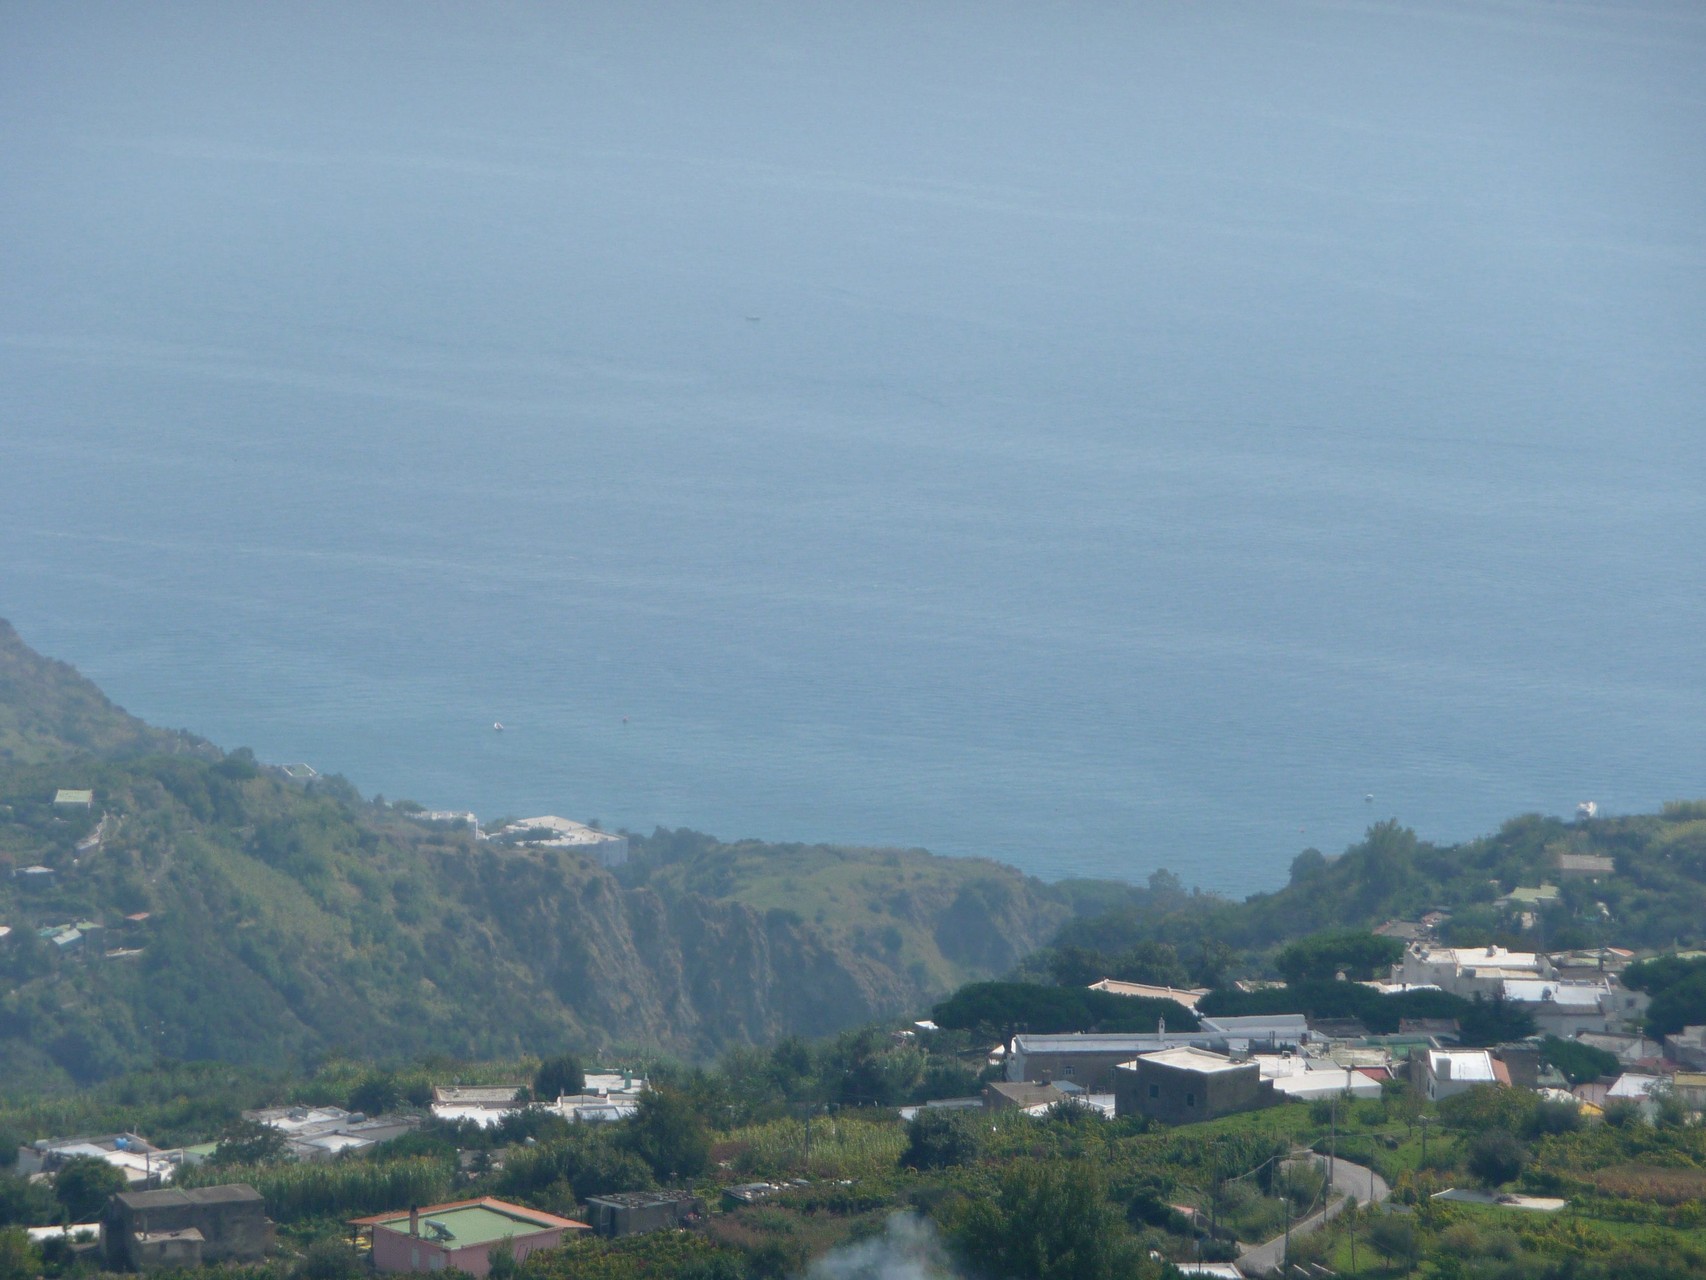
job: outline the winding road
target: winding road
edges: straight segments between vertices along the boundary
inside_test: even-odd
[[[1389,1197],[1390,1189],[1386,1181],[1370,1168],[1350,1162],[1341,1157],[1332,1161],[1331,1187],[1339,1196],[1317,1213],[1292,1224],[1291,1236],[1310,1233],[1352,1204],[1381,1203]],[[1278,1272],[1283,1260],[1287,1236],[1283,1234],[1238,1256],[1237,1265],[1247,1276],[1263,1276]],[[1328,1165],[1328,1157],[1308,1153],[1317,1165]]]

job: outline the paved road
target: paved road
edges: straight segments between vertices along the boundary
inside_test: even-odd
[[[1341,1197],[1330,1202],[1326,1208],[1310,1217],[1292,1224],[1291,1235],[1296,1236],[1309,1233],[1353,1203],[1380,1203],[1387,1199],[1391,1191],[1386,1181],[1371,1169],[1348,1161],[1341,1157],[1332,1162],[1332,1187]],[[1237,1260],[1237,1264],[1247,1275],[1262,1276],[1277,1272],[1283,1259],[1286,1238],[1283,1234],[1244,1253]],[[1320,1166],[1328,1165],[1327,1157],[1312,1155],[1311,1159]]]

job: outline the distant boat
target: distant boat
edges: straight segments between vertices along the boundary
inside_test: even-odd
[[[1593,801],[1579,802],[1576,808],[1576,816],[1578,820],[1584,820],[1593,819],[1597,814],[1597,803]]]
[[[1374,799],[1373,793],[1366,793],[1364,799],[1366,803],[1372,803]]]
[[[500,722],[494,722],[492,727],[495,732],[504,732],[504,725]]]

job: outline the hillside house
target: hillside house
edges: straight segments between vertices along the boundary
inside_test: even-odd
[[[74,1157],[99,1158],[124,1174],[129,1190],[141,1190],[158,1187],[171,1181],[183,1159],[181,1150],[161,1150],[135,1134],[124,1133],[95,1137],[41,1139],[17,1149],[15,1169],[18,1174],[26,1177],[39,1173],[53,1174]]]
[[[1682,1066],[1695,1071],[1706,1070],[1706,1025],[1685,1026],[1681,1031],[1665,1036],[1663,1042],[1666,1055]]]
[[[1503,999],[1532,1016],[1538,1033],[1569,1039],[1581,1032],[1605,1032],[1609,1025],[1605,1006],[1613,1001],[1613,994],[1608,984],[1553,981],[1538,979],[1507,979],[1500,986]]]
[[[591,857],[607,868],[626,864],[629,852],[629,842],[626,836],[605,832],[582,823],[552,815],[543,815],[510,823],[486,836],[487,840],[536,848],[564,849]]]
[[[442,1085],[433,1087],[430,1111],[434,1118],[448,1121],[469,1120],[483,1127],[494,1127],[506,1116],[522,1109],[526,1105],[518,1100],[523,1084],[495,1086]]]
[[[592,1228],[601,1236],[618,1237],[678,1227],[703,1216],[705,1204],[696,1196],[686,1191],[636,1191],[590,1197],[586,1201]]]
[[[1263,1055],[1255,1059],[1262,1080],[1271,1084],[1277,1100],[1303,1101],[1343,1096],[1376,1099],[1383,1093],[1379,1079],[1363,1070],[1338,1064],[1330,1060],[1296,1055]]]
[[[1116,1116],[1142,1115],[1171,1124],[1193,1123],[1269,1105],[1275,1100],[1273,1083],[1260,1079],[1260,1069],[1256,1061],[1238,1061],[1229,1056],[1188,1046],[1151,1053],[1119,1066],[1113,1074]]]
[[[1015,1035],[1003,1066],[1007,1082],[1071,1082],[1093,1093],[1112,1092],[1115,1067],[1146,1053],[1208,1041],[1200,1032],[1155,1033]]]
[[[349,1112],[335,1106],[317,1107],[294,1106],[269,1108],[242,1112],[245,1119],[271,1127],[284,1135],[288,1151],[297,1160],[317,1161],[330,1159],[347,1151],[359,1150],[404,1135],[420,1127],[420,1118],[412,1116],[394,1116],[369,1119],[359,1112]]]
[[[261,1196],[254,1188],[240,1183],[187,1190],[167,1189],[121,1193],[112,1197],[102,1223],[102,1241],[109,1266],[139,1270],[188,1268],[223,1261],[252,1262],[261,1260],[274,1242],[274,1225],[266,1218]]]
[[[1531,952],[1513,952],[1497,946],[1474,948],[1434,947],[1420,942],[1409,946],[1391,974],[1391,982],[1417,986],[1433,986],[1468,999],[1477,994],[1490,999],[1500,994],[1503,983],[1508,980],[1550,979],[1555,977],[1549,958],[1545,955]]]
[[[519,1263],[535,1250],[558,1247],[566,1233],[588,1230],[588,1224],[490,1198],[453,1202],[351,1220],[351,1226],[369,1232],[373,1268],[380,1273],[458,1270],[478,1278],[490,1272],[492,1250],[505,1242]]]
[[[1413,1055],[1411,1061],[1413,1085],[1430,1101],[1438,1101],[1481,1085],[1510,1085],[1509,1070],[1487,1050],[1435,1050]]]

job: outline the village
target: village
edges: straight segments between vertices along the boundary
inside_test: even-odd
[[[326,1209],[281,1208],[268,1170],[392,1167],[396,1151],[453,1149],[454,1177],[327,1200],[361,1207],[334,1220],[361,1266],[378,1272],[457,1271],[480,1277],[575,1242],[683,1231],[722,1238],[758,1206],[869,1195],[871,1166],[816,1155],[811,1117],[856,1116],[855,1131],[893,1166],[929,1168],[933,1141],[985,1131],[1014,1142],[1012,1126],[1089,1123],[1112,1134],[1243,1133],[1224,1169],[1167,1176],[1175,1198],[1158,1202],[1152,1261],[1191,1275],[1274,1275],[1311,1256],[1308,1242],[1366,1214],[1408,1215],[1429,1202],[1556,1216],[1573,1202],[1551,1186],[1520,1186],[1515,1163],[1500,1176],[1429,1160],[1429,1139],[1458,1102],[1502,1094],[1566,1127],[1693,1129],[1706,1105],[1706,1025],[1653,1031],[1651,984],[1624,978],[1664,954],[1606,943],[1548,950],[1543,922],[1566,890],[1547,879],[1505,890],[1492,905],[1532,947],[1453,945],[1450,910],[1434,909],[1355,935],[1392,960],[1373,971],[1351,962],[1328,976],[1331,1013],[1225,1011],[1321,1000],[1270,976],[1233,978],[1213,989],[1101,977],[1081,989],[1119,1030],[1035,1028],[1019,1017],[940,1025],[942,1011],[857,1032],[862,1053],[939,1064],[897,1094],[844,1079],[825,1102],[783,1107],[804,1116],[798,1147],[761,1159],[738,1133],[709,1147],[714,1158],[691,1168],[617,1163],[542,1196],[516,1195],[538,1135],[629,1132],[657,1091],[641,1058],[584,1072],[450,1075],[413,1087],[250,1107],[221,1129],[159,1143],[148,1129],[42,1135],[17,1146],[12,1176],[57,1198],[61,1217],[28,1223],[27,1239],[66,1266],[154,1272],[275,1260],[303,1246],[305,1222],[331,1225]],[[0,924],[0,952],[26,935],[68,974],[86,965],[134,964],[171,936],[175,920],[160,910],[52,916],[58,882],[86,868],[123,826],[122,815],[98,810],[92,789],[58,788],[51,803],[83,832],[52,862],[12,866],[14,916]],[[607,870],[628,862],[628,837],[552,815],[502,821],[485,831],[472,813],[399,805],[394,813],[425,828],[468,832],[476,849],[570,855]],[[1594,891],[1617,874],[1611,857],[1567,851],[1551,855],[1557,879]],[[1222,1211],[1221,1178],[1263,1180],[1285,1213]],[[678,1100],[697,1068],[664,1064],[665,1095]],[[1149,1011],[1154,1025],[1133,1030],[1122,1009]],[[306,765],[283,771],[292,786],[312,784]],[[1703,953],[1672,950],[1664,963],[1688,966]],[[1465,1015],[1497,1014],[1470,1033]],[[1419,1137],[1420,1153],[1388,1154]],[[1489,1041],[1487,1026],[1518,1029]],[[693,1121],[712,1133],[710,1111]]]
[[[1648,997],[1619,983],[1634,953],[1613,947],[1554,953],[1447,947],[1430,941],[1438,919],[1384,925],[1406,945],[1390,974],[1364,983],[1382,994],[1429,989],[1508,1004],[1532,1017],[1536,1035],[1491,1047],[1463,1048],[1449,1022],[1426,1020],[1378,1035],[1350,1020],[1299,1015],[1199,1016],[1197,1028],[1127,1033],[1016,1034],[988,1049],[981,1092],[896,1108],[901,1121],[958,1114],[1047,1118],[1071,1110],[1103,1121],[1186,1127],[1292,1104],[1338,1109],[1407,1093],[1421,1107],[1476,1090],[1520,1090],[1576,1112],[1585,1124],[1697,1124],[1706,1099],[1706,1027],[1692,1026],[1655,1040],[1642,1032]],[[123,1177],[98,1220],[31,1227],[33,1241],[56,1239],[112,1268],[152,1271],[264,1259],[278,1244],[260,1192],[245,1183],[177,1187],[179,1175],[216,1157],[219,1140],[161,1148],[135,1132],[44,1138],[18,1148],[16,1174],[48,1183],[75,1162],[101,1161]],[[380,1272],[455,1270],[485,1276],[496,1250],[514,1261],[587,1234],[615,1238],[659,1230],[696,1229],[711,1212],[751,1206],[807,1182],[755,1181],[729,1169],[678,1188],[634,1188],[587,1196],[574,1217],[482,1194],[433,1204],[403,1203],[347,1221],[367,1265]],[[615,1069],[586,1072],[572,1092],[540,1097],[527,1082],[434,1085],[427,1105],[374,1116],[330,1105],[276,1106],[243,1113],[249,1131],[265,1131],[278,1158],[312,1164],[344,1160],[434,1125],[490,1130],[524,1116],[548,1115],[574,1126],[609,1125],[634,1116],[649,1087],[641,1073]],[[1286,1224],[1286,1247],[1346,1208],[1387,1201],[1387,1181],[1329,1145],[1322,1154],[1302,1153],[1329,1170],[1313,1212]],[[1264,1275],[1281,1256],[1259,1242],[1226,1261],[1173,1260],[1184,1275]],[[1454,1186],[1431,1193],[1441,1198],[1556,1213],[1566,1200]],[[1093,990],[1193,1009],[1209,992],[1102,979]],[[1616,1068],[1574,1083],[1549,1060],[1543,1044],[1579,1045]],[[896,1045],[925,1043],[945,1033],[925,1018],[887,1032]],[[491,1152],[465,1151],[465,1168],[493,1168]]]

